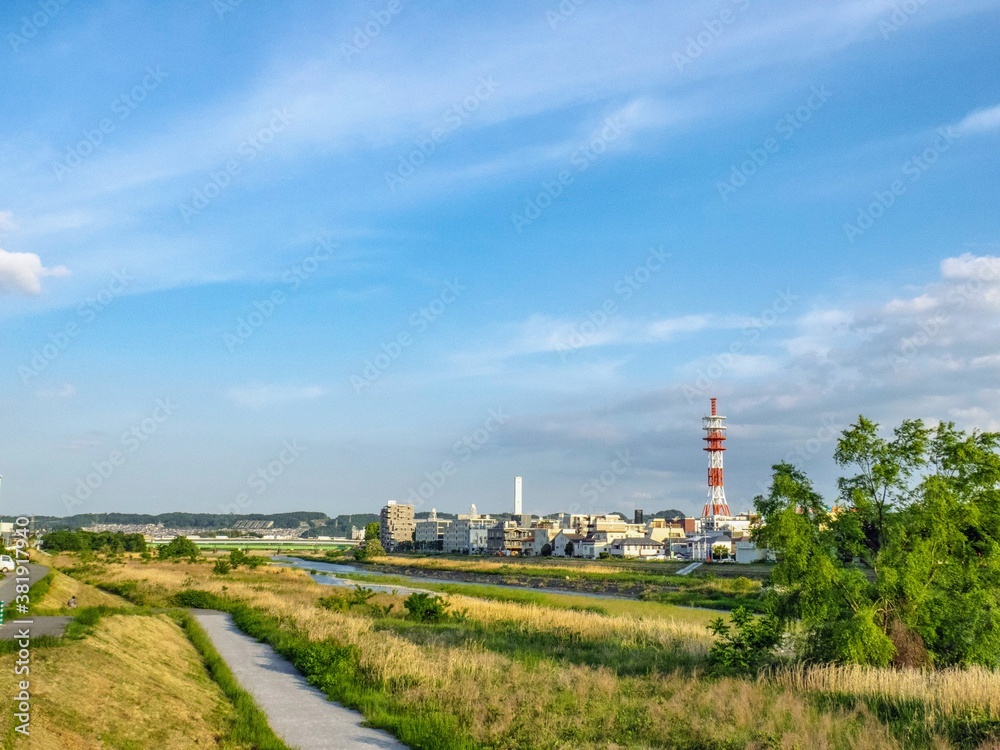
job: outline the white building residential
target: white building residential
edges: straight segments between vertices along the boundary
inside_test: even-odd
[[[579,547],[586,537],[581,534],[577,534],[564,530],[560,530],[558,534],[553,538],[552,545],[552,555],[562,557],[571,556],[575,557],[580,555]],[[567,555],[566,549],[568,544],[572,544],[572,555]]]
[[[664,557],[664,544],[648,537],[631,537],[613,541],[608,550],[611,555],[627,558],[640,558],[651,559]]]
[[[534,556],[541,556],[544,548],[546,544],[550,545],[550,550],[553,541],[560,531],[560,529],[554,528],[536,528],[534,530],[534,539],[529,553]]]

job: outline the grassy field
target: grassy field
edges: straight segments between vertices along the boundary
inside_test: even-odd
[[[32,654],[32,716],[30,740],[14,733],[12,711],[0,711],[0,734],[6,739],[5,747],[62,750],[69,748],[216,748],[225,724],[234,720],[233,712],[219,688],[208,677],[195,650],[176,623],[165,615],[149,616],[113,615],[102,619],[91,635],[67,645],[38,649]],[[14,655],[0,656],[0,688],[5,696],[15,696]]]
[[[702,666],[712,638],[702,624],[668,616],[620,612],[612,614],[550,606],[550,602],[489,599],[457,593],[444,595],[456,616],[434,624],[406,619],[402,597],[384,593],[368,597],[314,583],[304,571],[273,567],[215,575],[207,562],[129,562],[78,566],[72,575],[93,581],[122,596],[147,605],[215,606],[232,612],[240,628],[275,647],[331,698],[362,711],[373,725],[389,729],[412,747],[432,750],[667,747],[714,750],[733,748],[997,748],[1000,709],[994,696],[1000,695],[998,674],[984,671],[929,673],[884,670],[788,669],[754,680],[705,678]],[[59,565],[75,565],[70,557]]]
[[[48,750],[113,748],[117,750],[211,748],[230,750],[288,750],[273,735],[264,718],[247,694],[240,690],[193,619],[182,611],[157,612],[137,607],[123,599],[53,570],[51,584],[34,609],[35,614],[74,614],[75,618],[62,639],[45,638],[32,642],[30,666],[31,718],[29,738],[15,731],[13,707],[0,713],[0,744],[3,748]],[[0,694],[12,701],[24,676],[15,675],[14,642],[5,642],[0,661]],[[76,596],[79,606],[73,610],[63,609],[71,594]],[[51,557],[38,562],[51,565]]]
[[[98,606],[117,607],[126,606],[127,602],[121,598],[85,584],[58,571],[53,570],[51,584],[46,594],[33,604],[33,611],[37,614],[45,615],[60,614],[72,614],[73,610],[67,609],[66,605],[70,598],[75,596],[79,609]]]

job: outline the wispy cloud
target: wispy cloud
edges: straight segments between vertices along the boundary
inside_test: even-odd
[[[980,134],[1000,130],[1000,104],[977,110],[969,114],[958,124],[957,129],[961,134]]]
[[[230,400],[243,407],[257,409],[290,402],[314,400],[323,396],[328,392],[325,388],[318,386],[290,386],[259,384],[250,384],[229,389],[227,395]]]

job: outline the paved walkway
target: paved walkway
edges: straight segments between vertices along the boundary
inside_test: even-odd
[[[32,638],[44,635],[62,636],[68,623],[74,618],[67,616],[34,616],[23,619],[15,619],[23,617],[15,613],[12,618],[8,612],[3,625],[0,625],[0,640],[7,640],[22,637],[21,629],[28,629]]]
[[[8,617],[13,613],[13,605],[16,594],[15,588],[17,584],[16,577],[14,572],[4,572],[5,578],[0,582],[0,601],[5,602],[8,610]],[[32,585],[47,574],[49,569],[47,567],[34,563],[28,563],[27,565],[29,572],[29,585]]]
[[[0,582],[0,601],[5,602],[4,624],[0,626],[0,641],[20,637],[23,629],[28,628],[31,638],[43,635],[61,636],[72,617],[66,616],[38,616],[26,618],[18,613],[14,605],[17,581],[14,573],[8,571],[4,580]],[[28,563],[30,585],[45,576],[49,569],[45,566],[33,563]]]
[[[361,726],[363,718],[359,713],[328,700],[323,693],[308,684],[292,665],[274,652],[271,647],[246,635],[235,626],[228,614],[209,610],[191,610],[193,614],[204,629],[242,687],[251,694],[266,715],[273,730],[288,744],[301,750],[405,750],[406,746],[385,732]]]

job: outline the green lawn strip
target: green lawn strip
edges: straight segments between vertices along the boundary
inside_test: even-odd
[[[28,591],[28,597],[29,615],[37,614],[37,603],[41,601],[47,594],[55,578],[55,571],[51,569],[44,576],[31,585]]]
[[[265,714],[256,703],[250,694],[241,687],[225,662],[215,648],[207,634],[192,614],[185,611],[171,611],[172,615],[182,628],[192,644],[199,653],[209,675],[222,691],[233,707],[236,715],[230,724],[224,739],[230,743],[249,746],[257,750],[291,750],[276,734],[269,725]]]
[[[687,606],[664,603],[654,599],[640,600],[618,597],[596,597],[540,591],[526,591],[501,585],[466,583],[427,583],[396,576],[346,573],[336,573],[337,578],[354,581],[411,588],[415,587],[443,593],[463,595],[487,600],[535,605],[567,610],[591,612],[613,616],[626,616],[676,620],[706,625],[719,615],[714,612],[708,612]]]

